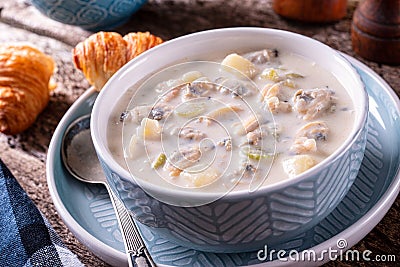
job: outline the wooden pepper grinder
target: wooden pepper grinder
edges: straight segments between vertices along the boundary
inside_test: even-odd
[[[365,0],[360,2],[353,16],[353,19],[351,31],[353,48],[356,53],[369,60],[389,64],[400,64],[400,0]]]
[[[325,23],[337,21],[341,19],[346,15],[347,7],[347,0],[273,0],[273,11],[283,17],[295,20],[312,23]]]

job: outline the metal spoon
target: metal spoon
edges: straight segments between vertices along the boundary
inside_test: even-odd
[[[126,252],[128,256],[128,262],[130,267],[134,267],[156,266],[149,253],[142,239],[134,221],[120,200],[116,196],[109,186],[100,166],[92,141],[90,133],[90,114],[81,117],[72,122],[66,130],[63,136],[61,154],[65,166],[72,176],[83,182],[102,184],[106,187],[111,199],[121,231],[124,242]]]

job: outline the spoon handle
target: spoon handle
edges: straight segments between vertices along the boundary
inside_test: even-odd
[[[114,192],[107,186],[108,191],[115,210],[116,214],[120,227],[122,236],[124,241],[125,249],[128,256],[128,261],[129,267],[156,267],[156,265],[152,259],[143,241],[139,232],[136,224],[127,210],[120,200],[116,196]]]

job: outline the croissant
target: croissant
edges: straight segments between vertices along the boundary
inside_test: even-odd
[[[55,62],[51,57],[28,45],[20,44],[0,44],[0,132],[7,134],[17,134],[23,131],[33,124],[37,117],[47,105],[49,101],[49,93],[54,87],[50,85],[50,79],[55,68]]]
[[[73,60],[75,67],[82,71],[88,82],[98,90],[100,90],[110,77],[127,62],[127,45],[120,34],[112,32],[100,32],[90,36],[84,41],[79,43],[73,50]]]
[[[127,49],[128,47],[127,56],[127,60],[129,61],[140,54],[149,49],[163,42],[162,39],[149,33],[149,32],[139,32],[135,33],[129,33],[122,38],[127,42]]]
[[[111,76],[126,63],[141,53],[163,42],[162,39],[153,35],[148,32],[129,33],[123,37],[119,34],[115,32],[99,32],[90,36],[82,42],[78,43],[72,52],[74,65],[77,69],[81,70],[88,81],[99,92],[101,89]]]

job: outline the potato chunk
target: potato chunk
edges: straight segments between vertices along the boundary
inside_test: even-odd
[[[133,135],[130,140],[127,152],[128,152],[125,156],[130,159],[135,159],[140,156],[140,155],[144,149],[143,143],[137,135]]]
[[[141,123],[141,126],[144,140],[148,139],[153,140],[157,140],[160,138],[161,132],[161,126],[160,126],[158,121],[153,119],[145,118],[144,118]]]
[[[192,71],[188,72],[182,75],[182,80],[187,83],[190,83],[202,77],[204,77],[204,75],[199,71]]]
[[[182,176],[189,180],[189,181],[195,188],[205,186],[212,183],[217,180],[220,176],[221,175],[216,169],[212,168],[209,168],[204,171],[199,173],[182,172]]]
[[[234,53],[225,57],[223,61],[221,63],[222,66],[227,66],[235,69],[239,71],[245,75],[250,78],[254,77],[257,71],[257,70],[253,63],[251,62],[247,59],[235,53]]]
[[[311,156],[307,155],[297,155],[290,158],[283,160],[283,166],[284,170],[288,175],[290,177],[294,177],[304,172],[312,167],[316,164],[316,162]]]

